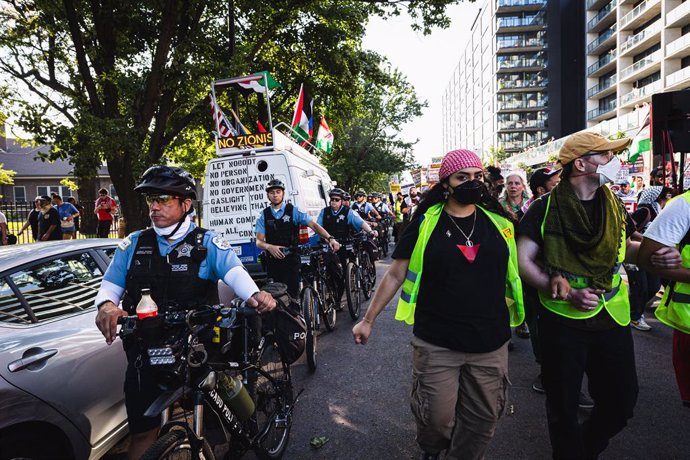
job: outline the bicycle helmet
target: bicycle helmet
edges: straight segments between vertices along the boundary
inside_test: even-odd
[[[152,166],[146,170],[142,176],[139,184],[133,190],[141,194],[151,193],[158,193],[165,192],[179,196],[196,200],[197,196],[196,191],[196,181],[189,172],[182,168],[166,166]]]
[[[352,198],[350,194],[346,192],[344,195],[343,199],[346,201],[351,201]]]
[[[285,186],[283,182],[281,180],[277,179],[271,179],[266,186],[265,191],[268,192],[273,189],[278,188],[283,189],[281,190],[285,191]]]
[[[333,188],[329,193],[329,197],[335,196],[340,198],[343,199],[345,195],[345,191],[339,188]]]
[[[355,193],[355,197],[362,196],[366,196],[366,192],[363,190],[359,190]]]

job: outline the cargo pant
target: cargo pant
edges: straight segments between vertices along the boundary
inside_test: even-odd
[[[499,418],[503,415],[507,401],[507,394],[510,383],[508,377],[508,341],[497,350],[486,353],[468,353],[455,351],[431,344],[413,336],[413,386],[410,398],[411,408],[417,423],[417,441],[423,451],[433,454],[446,450],[446,459],[482,459],[493,435]]]

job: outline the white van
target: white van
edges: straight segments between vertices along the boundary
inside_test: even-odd
[[[220,157],[210,161],[207,166],[203,198],[203,210],[204,226],[217,232],[228,240],[243,263],[252,274],[263,272],[256,258],[260,252],[255,243],[255,223],[260,214],[269,204],[265,190],[267,183],[276,178],[284,182],[286,188],[285,195],[287,200],[316,219],[321,210],[328,205],[328,194],[333,185],[325,167],[322,166],[317,156],[310,153],[278,130],[273,130],[274,149],[266,151],[253,151]],[[302,232],[306,238],[311,230],[305,227]]]

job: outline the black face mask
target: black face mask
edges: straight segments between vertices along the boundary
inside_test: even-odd
[[[476,180],[470,180],[452,189],[452,197],[461,204],[475,204],[479,202],[485,190],[484,184],[480,181]]]

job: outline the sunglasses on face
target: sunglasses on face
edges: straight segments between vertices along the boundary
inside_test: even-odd
[[[146,195],[145,198],[146,201],[149,206],[155,203],[162,204],[160,205],[165,205],[176,199],[181,198],[175,195],[161,194],[156,195]]]
[[[332,197],[331,196],[330,201],[339,202],[343,200],[340,198]]]

